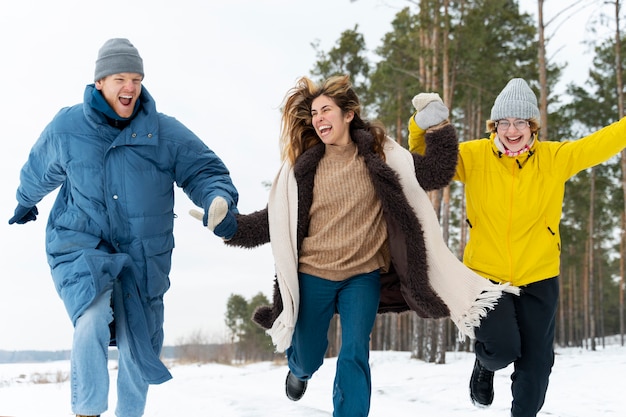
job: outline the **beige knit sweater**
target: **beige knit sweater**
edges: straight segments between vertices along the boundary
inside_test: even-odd
[[[362,157],[358,155],[356,144],[352,142],[346,145],[327,145],[325,153],[317,168],[313,193],[313,201],[310,211],[310,223],[307,237],[304,239],[300,258],[299,271],[308,274],[335,281],[341,281],[356,275],[373,271],[379,269],[386,270],[389,262],[389,252],[386,244],[387,232],[380,201],[377,197]]]

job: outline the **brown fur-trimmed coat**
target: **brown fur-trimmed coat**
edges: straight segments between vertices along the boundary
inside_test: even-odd
[[[374,188],[381,202],[387,225],[391,260],[390,271],[381,275],[381,293],[378,313],[414,310],[422,317],[439,318],[449,316],[449,309],[429,284],[426,250],[422,227],[403,193],[398,176],[373,149],[373,136],[363,129],[351,132],[351,136],[364,160],[371,177]],[[458,156],[458,143],[455,128],[448,123],[427,132],[425,138],[427,146],[425,155],[413,154],[415,174],[422,188],[426,191],[442,188],[449,184],[454,174]],[[298,213],[297,240],[298,252],[307,234],[316,168],[325,151],[325,145],[321,143],[303,153],[296,162],[294,169],[298,191]],[[226,243],[231,246],[253,248],[270,242],[270,232],[267,208],[247,215],[237,215],[238,229],[234,237]],[[252,319],[263,328],[270,329],[283,308],[279,285],[276,279],[274,285],[273,305],[258,308]]]

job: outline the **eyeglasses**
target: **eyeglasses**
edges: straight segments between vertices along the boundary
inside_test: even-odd
[[[516,120],[512,123],[515,128],[516,129],[520,131],[524,130],[527,126],[528,128],[530,124],[528,120],[523,120],[519,119],[521,120]],[[500,120],[495,122],[496,124],[496,128],[501,131],[505,131],[508,130],[511,125],[511,122],[507,120]]]

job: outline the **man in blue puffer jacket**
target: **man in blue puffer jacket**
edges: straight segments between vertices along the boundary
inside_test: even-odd
[[[153,98],[143,86],[143,62],[137,50],[127,39],[115,38],[107,41],[99,51],[95,67],[95,83],[86,87],[82,104],[62,109],[45,129],[31,150],[28,160],[21,171],[17,195],[18,205],[9,223],[22,224],[35,219],[38,213],[36,204],[52,191],[61,186],[50,214],[46,232],[46,251],[55,286],[75,327],[71,361],[72,410],[79,416],[98,416],[107,409],[108,389],[107,346],[114,339],[119,351],[118,398],[116,413],[117,417],[138,417],[143,415],[149,384],[159,384],[172,377],[159,358],[163,342],[163,297],[168,288],[174,237],[174,184],[182,188],[192,201],[204,210],[204,224],[219,237],[229,240],[236,231],[238,193],[223,162],[196,135],[175,119],[157,112]]]

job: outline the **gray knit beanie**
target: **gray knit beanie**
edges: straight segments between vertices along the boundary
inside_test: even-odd
[[[501,119],[508,118],[530,119],[533,118],[538,120],[541,116],[538,108],[536,95],[529,86],[524,79],[519,78],[515,78],[510,80],[496,98],[493,106],[491,110],[490,120],[496,121]]]
[[[139,54],[137,49],[132,45],[128,39],[120,38],[114,38],[106,41],[99,51],[95,67],[94,81],[97,81],[109,75],[127,72],[128,73],[137,73],[144,77],[143,61]]]

